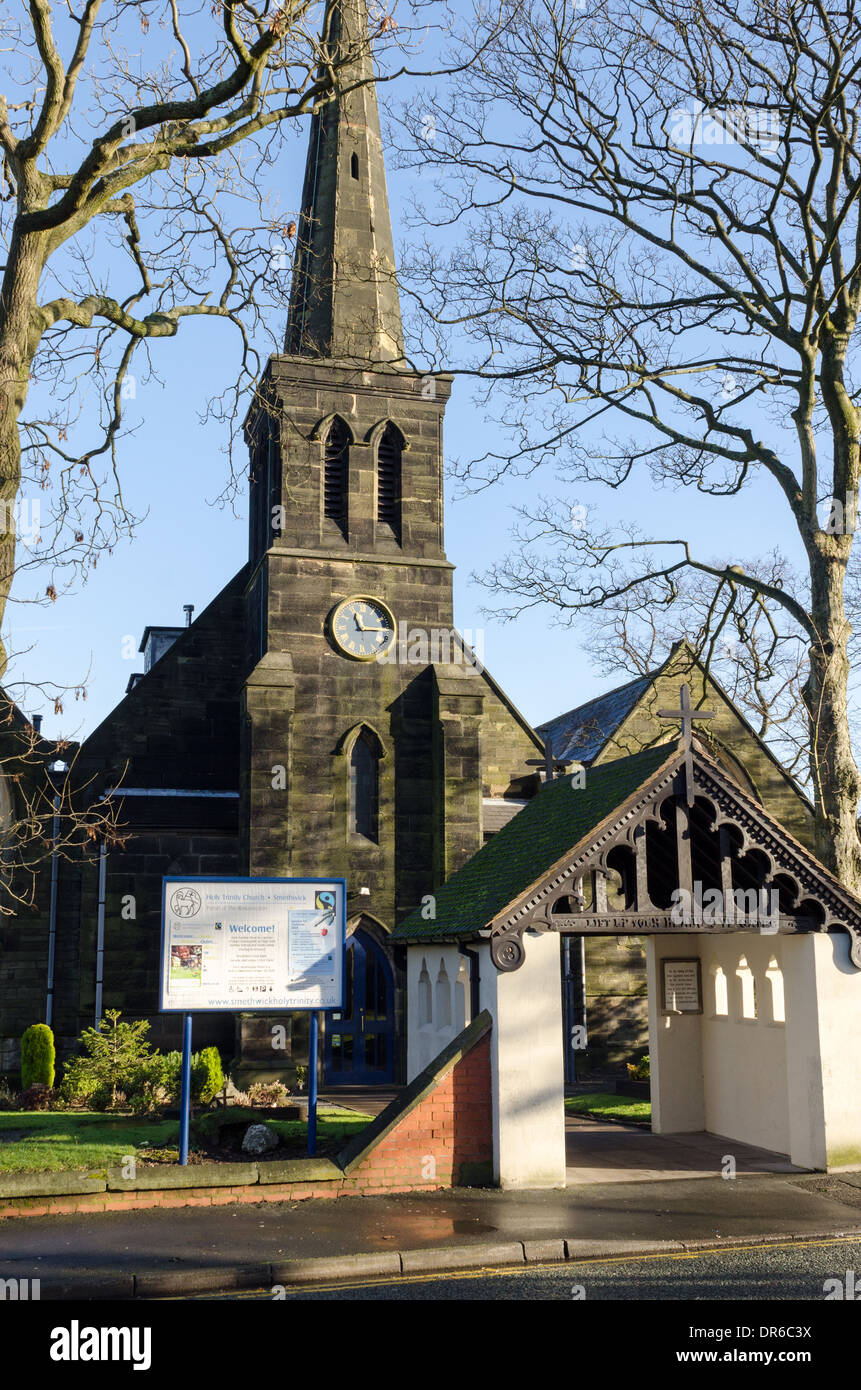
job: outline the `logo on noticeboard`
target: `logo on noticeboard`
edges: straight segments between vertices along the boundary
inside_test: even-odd
[[[170,907],[173,914],[178,918],[185,919],[193,917],[200,910],[201,904],[200,894],[194,888],[184,887],[174,890],[170,899]]]

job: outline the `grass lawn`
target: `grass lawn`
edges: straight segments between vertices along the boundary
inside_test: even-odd
[[[126,1155],[136,1154],[140,1161],[178,1161],[179,1120],[105,1114],[97,1112],[10,1112],[0,1112],[0,1173],[43,1172],[71,1169],[104,1169],[109,1166],[119,1166]],[[318,1148],[340,1146],[366,1126],[372,1116],[332,1106],[318,1110]],[[298,1157],[304,1155],[307,1128],[304,1120],[266,1120]],[[236,1160],[246,1157],[237,1152]],[[196,1144],[192,1135],[192,1152]]]
[[[345,1143],[367,1126],[373,1117],[367,1114],[351,1110],[333,1107],[318,1110],[317,1127],[318,1141],[325,1140],[331,1142],[338,1141]],[[304,1120],[275,1121],[265,1121],[276,1131],[285,1143],[293,1141],[304,1146],[307,1134],[307,1126]]]
[[[176,1145],[179,1127],[177,1120],[112,1115],[95,1112],[76,1111],[72,1112],[0,1112],[0,1173],[32,1171],[43,1172],[82,1168],[103,1168],[120,1164],[124,1156],[138,1152],[142,1159],[146,1157],[146,1149],[138,1149],[143,1144],[158,1150]]]
[[[284,1146],[297,1156],[302,1156],[306,1153],[307,1125],[304,1119],[287,1120],[269,1117],[265,1109],[237,1108],[234,1116],[232,1107],[202,1113],[193,1127],[193,1138],[200,1144],[219,1144],[219,1131],[226,1124],[234,1129],[237,1124],[263,1122],[277,1134]],[[325,1106],[318,1109],[317,1124],[318,1151],[336,1150],[367,1126],[373,1116],[345,1108]]]
[[[608,1093],[597,1092],[566,1098],[565,1103],[566,1112],[573,1114],[583,1114],[601,1118],[606,1118],[651,1123],[651,1106],[650,1101]]]

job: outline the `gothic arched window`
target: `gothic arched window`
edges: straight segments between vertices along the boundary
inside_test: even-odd
[[[359,834],[376,843],[378,839],[379,801],[379,771],[380,751],[377,742],[369,732],[363,729],[354,742],[350,759],[350,832]]]
[[[379,441],[377,453],[377,521],[389,524],[397,535],[400,531],[401,517],[402,465],[403,437],[394,425],[388,424]]]
[[[326,438],[324,462],[324,516],[336,522],[346,534],[347,514],[348,477],[350,434],[346,424],[337,416],[333,421]]]

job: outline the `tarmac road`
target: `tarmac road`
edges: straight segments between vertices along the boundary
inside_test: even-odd
[[[356,1280],[390,1279],[398,1293],[376,1294],[374,1282],[362,1283],[362,1297],[418,1298],[417,1287],[399,1276],[418,1274],[459,1290],[457,1297],[507,1297],[506,1287],[525,1289],[524,1297],[560,1298],[555,1269],[539,1279],[533,1272],[550,1260],[565,1260],[563,1279],[571,1282],[570,1269],[585,1260],[688,1255],[705,1247],[813,1242],[840,1237],[861,1238],[861,1172],[835,1175],[771,1175],[662,1181],[613,1182],[531,1193],[473,1190],[322,1201],[262,1203],[18,1218],[3,1222],[0,1237],[0,1279],[40,1279],[42,1299],[156,1299],[269,1288],[279,1280],[294,1289],[315,1280],[315,1298],[329,1280],[352,1272]],[[473,1283],[436,1274],[436,1270],[528,1266],[500,1277],[522,1281],[514,1286],[491,1282],[493,1293],[474,1294]],[[669,1261],[666,1287],[676,1288],[680,1270],[694,1268]],[[756,1290],[748,1297],[796,1297]],[[752,1278],[755,1268],[749,1257],[739,1255]],[[861,1258],[840,1268],[861,1268]]]
[[[419,1300],[464,1301],[579,1301],[779,1300],[826,1301],[825,1294],[836,1289],[825,1281],[838,1279],[845,1297],[848,1271],[859,1278],[849,1278],[848,1289],[861,1303],[861,1238],[855,1236],[841,1239],[775,1244],[668,1256],[663,1254],[618,1260],[607,1259],[541,1266],[522,1271],[466,1270],[446,1275],[414,1275],[389,1281],[368,1279],[321,1286],[286,1287],[283,1298],[321,1301],[412,1301]],[[273,1298],[271,1290],[238,1295],[249,1299]],[[757,1312],[756,1322],[769,1321]]]

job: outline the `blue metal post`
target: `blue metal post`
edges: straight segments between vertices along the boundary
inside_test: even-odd
[[[315,1010],[310,1017],[308,1084],[308,1157],[314,1157],[316,1150],[317,1106],[318,1033],[318,1014]]]
[[[182,1166],[188,1164],[190,1124],[192,1017],[191,1013],[183,1013],[183,1033],[180,1112],[180,1130],[179,1161]]]

